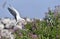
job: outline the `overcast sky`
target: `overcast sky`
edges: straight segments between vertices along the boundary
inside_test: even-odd
[[[50,7],[51,7],[53,10],[56,5],[60,5],[60,0],[7,0],[7,3],[5,8],[3,8],[1,7],[2,5],[5,1],[6,0],[0,0],[0,13],[0,17],[11,17],[12,18],[13,17],[9,12],[7,9],[7,6],[10,4],[16,8],[20,13],[21,17],[25,17],[34,18],[43,18],[45,16],[45,12],[47,12],[49,6]]]

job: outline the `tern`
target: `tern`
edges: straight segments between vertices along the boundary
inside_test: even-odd
[[[19,12],[13,7],[8,7],[9,12],[13,15],[17,22],[19,19],[20,21],[24,21],[24,19],[20,17]]]

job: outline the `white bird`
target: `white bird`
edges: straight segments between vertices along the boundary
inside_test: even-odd
[[[26,21],[24,19],[20,17],[19,13],[14,7],[10,6],[11,7],[8,7],[9,12],[13,15],[17,22],[19,20],[22,21]]]
[[[24,28],[22,26],[24,25],[21,24],[24,24],[25,26],[26,22],[25,24],[25,19],[21,18],[18,11],[13,7],[9,6],[11,7],[8,7],[9,12],[13,15],[17,22],[16,23],[17,27],[15,28],[19,27],[19,29],[20,29]],[[22,23],[20,24],[22,25],[18,25],[18,23]]]

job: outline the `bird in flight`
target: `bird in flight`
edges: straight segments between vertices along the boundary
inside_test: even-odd
[[[8,7],[9,12],[13,15],[17,22],[19,20],[22,21],[23,20],[24,22],[24,19],[20,17],[19,13],[14,7],[10,6],[11,7]]]

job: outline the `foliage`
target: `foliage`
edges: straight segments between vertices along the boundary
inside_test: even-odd
[[[17,39],[60,39],[60,20],[59,15],[55,17],[54,14],[54,12],[50,11],[48,12],[48,16],[46,17],[45,18],[43,21],[38,20],[34,20],[34,22],[27,23],[25,26],[25,30],[19,30],[15,32],[16,38]],[[47,21],[48,19],[48,23]]]

